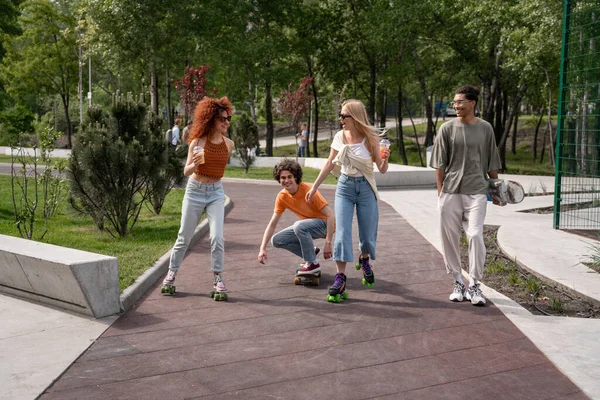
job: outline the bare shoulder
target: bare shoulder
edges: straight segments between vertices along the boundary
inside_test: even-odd
[[[232,151],[235,145],[233,141],[230,138],[224,137],[224,139],[230,152]]]

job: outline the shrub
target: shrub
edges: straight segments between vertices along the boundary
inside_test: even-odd
[[[158,123],[146,119],[146,109],[144,105],[128,101],[115,104],[107,117],[95,110],[89,117],[93,121],[95,116],[96,121],[83,128],[76,140],[69,162],[70,170],[68,176],[71,183],[70,202],[75,209],[84,214],[91,216],[99,229],[108,231],[112,236],[126,236],[135,225],[143,203],[151,196],[153,183],[165,168],[168,159],[166,147]]]
[[[249,167],[254,163],[256,157],[255,152],[259,145],[258,134],[258,127],[245,111],[238,120],[233,123],[232,130],[232,139],[235,143],[236,155],[239,158],[243,165],[247,174]]]
[[[18,146],[11,148],[11,178],[12,200],[15,220],[15,224],[22,238],[33,239],[38,207],[41,201],[44,230],[38,239],[42,239],[48,231],[48,222],[54,215],[59,205],[61,190],[62,175],[65,168],[65,161],[52,163],[51,154],[55,147],[55,143],[59,134],[50,127],[45,127],[38,132],[36,141],[40,145],[33,145],[33,155],[28,155],[25,148],[33,141],[29,135],[21,135]]]

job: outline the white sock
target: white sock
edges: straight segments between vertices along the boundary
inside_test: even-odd
[[[469,288],[473,287],[478,283],[477,280],[473,279],[472,279],[469,285]]]
[[[463,285],[464,286],[465,286],[463,280],[462,281],[462,276],[460,273],[455,275],[453,274],[455,281]]]

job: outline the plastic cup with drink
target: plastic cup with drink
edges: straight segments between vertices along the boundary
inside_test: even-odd
[[[391,143],[387,138],[383,138],[380,142],[380,154],[381,158],[385,158],[384,159],[388,157],[388,153],[383,150],[385,149],[389,150]]]
[[[204,156],[204,148],[201,146],[195,146],[193,149],[193,155],[200,154],[200,158],[198,162],[198,164],[203,164],[205,163]]]

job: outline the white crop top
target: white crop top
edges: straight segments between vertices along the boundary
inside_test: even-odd
[[[371,154],[365,145],[366,137],[360,143],[356,144],[349,144],[350,151],[355,155],[364,158],[371,158]],[[346,166],[342,165],[341,169],[341,173],[346,175],[355,177],[364,176],[360,171],[355,174],[348,174],[347,172],[348,168]]]

